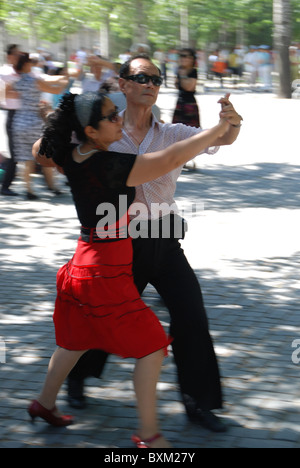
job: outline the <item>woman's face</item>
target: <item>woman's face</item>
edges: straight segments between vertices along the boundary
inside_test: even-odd
[[[181,55],[180,56],[180,66],[184,67],[185,68],[192,68],[194,65],[194,60],[193,56],[190,55],[186,53],[185,53]]]
[[[98,147],[107,149],[113,142],[118,141],[122,138],[122,133],[123,119],[118,116],[118,111],[115,105],[110,99],[106,98],[103,104],[102,109],[102,119],[99,121],[97,130],[90,126],[87,129],[87,135],[93,142]]]

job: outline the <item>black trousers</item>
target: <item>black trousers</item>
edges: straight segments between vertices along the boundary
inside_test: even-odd
[[[141,294],[149,282],[153,285],[164,301],[170,313],[170,333],[174,339],[172,344],[174,357],[178,373],[178,379],[181,393],[191,396],[202,410],[209,410],[222,408],[222,394],[219,370],[212,340],[209,331],[207,317],[199,283],[183,252],[177,239],[139,239],[133,240],[134,252],[134,259],[133,264],[134,280]],[[75,378],[84,378],[88,376],[100,377],[108,355],[100,350],[92,351],[85,354],[71,372],[70,377]]]
[[[12,127],[13,118],[16,110],[9,110],[7,116],[6,125],[6,129],[8,138],[8,142],[10,154],[11,158],[7,160],[5,167],[5,173],[4,178],[2,184],[2,188],[7,189],[9,188],[15,177],[17,164],[15,161],[15,157],[13,144]]]

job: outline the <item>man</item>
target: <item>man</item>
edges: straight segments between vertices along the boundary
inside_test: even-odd
[[[164,79],[165,86],[166,88],[168,87],[167,82],[167,59],[166,55],[163,51],[163,50],[159,48],[154,54],[154,59],[158,62],[162,75]]]
[[[21,103],[16,92],[10,91],[7,96],[5,102],[1,103],[1,107],[7,110],[6,130],[7,132],[10,157],[7,161],[5,169],[5,175],[2,183],[1,194],[8,196],[16,196],[17,194],[9,188],[10,187],[15,177],[17,164],[15,160],[15,156],[13,143],[12,126],[13,118],[16,110],[20,108]],[[14,69],[14,65],[16,65],[19,55],[18,46],[14,44],[7,46],[7,63],[0,70],[0,78],[6,85],[14,83],[18,78],[18,76]]]
[[[98,92],[104,82],[109,78],[116,75],[113,63],[105,60],[98,56],[88,57],[88,65],[90,66],[90,70],[91,74],[84,75],[82,82],[82,90],[85,94],[85,92]],[[104,72],[103,67],[105,70]]]
[[[134,255],[133,266],[134,280],[141,294],[148,283],[152,284],[161,296],[170,312],[171,320],[170,332],[174,339],[172,346],[177,367],[180,388],[188,417],[193,421],[218,432],[226,430],[225,426],[210,410],[222,408],[222,395],[218,365],[210,335],[200,287],[197,279],[182,251],[179,241],[173,233],[167,238],[163,235],[162,220],[158,222],[159,214],[152,209],[159,203],[165,202],[174,209],[174,196],[177,180],[182,168],[137,188],[135,201],[144,205],[148,219],[144,222],[147,229],[150,220],[158,225],[159,238],[141,237],[133,240]],[[152,152],[168,146],[173,142],[185,139],[202,130],[178,124],[160,124],[152,114],[152,107],[156,101],[161,83],[160,72],[146,55],[131,59],[122,66],[120,73],[120,88],[127,98],[127,107],[123,114],[124,123],[122,140],[113,144],[110,150],[131,153],[139,153]],[[68,379],[70,404],[77,407],[83,404],[83,379],[90,375],[97,377],[101,374],[107,356],[100,351],[89,351],[73,370]],[[241,118],[226,97],[220,101],[232,128],[223,137],[215,142],[215,146],[231,144],[238,137]],[[169,218],[169,222],[173,228],[176,220],[170,209],[166,214]]]

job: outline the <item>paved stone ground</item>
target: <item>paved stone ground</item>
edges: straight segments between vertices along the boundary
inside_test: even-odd
[[[299,409],[300,403],[298,349],[300,345],[299,300],[299,216],[300,180],[298,123],[299,101],[279,101],[272,96],[235,94],[232,99],[246,121],[238,142],[230,148],[223,148],[217,156],[198,156],[196,171],[184,171],[178,185],[177,196],[180,206],[189,220],[189,232],[183,246],[201,284],[222,373],[225,401],[225,407],[221,414],[230,428],[226,434],[216,435],[189,423],[185,416],[176,384],[176,372],[171,356],[165,361],[159,386],[159,411],[162,429],[175,448],[230,447],[298,448],[300,444]],[[42,177],[38,174],[34,181],[41,200],[34,202],[25,201],[22,196],[15,200],[0,197],[1,236],[0,241],[0,389],[0,447],[70,447],[131,448],[130,437],[135,428],[135,405],[131,377],[134,361],[111,357],[101,381],[89,379],[87,383],[88,409],[82,412],[74,411],[78,423],[67,429],[53,429],[41,421],[32,426],[26,413],[28,402],[39,390],[44,378],[47,364],[55,345],[52,321],[56,270],[72,255],[78,233],[78,226],[70,195],[62,177],[58,175],[58,183],[65,193],[60,197],[54,197],[46,191]],[[217,90],[199,98],[204,126],[214,123],[219,95]],[[144,299],[155,309],[166,328],[169,320],[166,309],[153,289],[148,288]],[[165,120],[169,120],[177,96],[172,90],[162,90],[160,102]],[[59,397],[59,406],[67,411],[64,388]],[[21,193],[23,189],[20,172],[14,188]],[[191,206],[196,207],[192,217]]]

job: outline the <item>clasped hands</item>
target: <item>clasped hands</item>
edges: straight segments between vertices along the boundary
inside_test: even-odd
[[[217,102],[222,105],[222,109],[220,113],[220,119],[224,119],[232,126],[238,128],[241,126],[241,122],[243,121],[243,117],[238,114],[229,100],[230,95],[229,93],[225,95],[226,96],[222,98]]]

